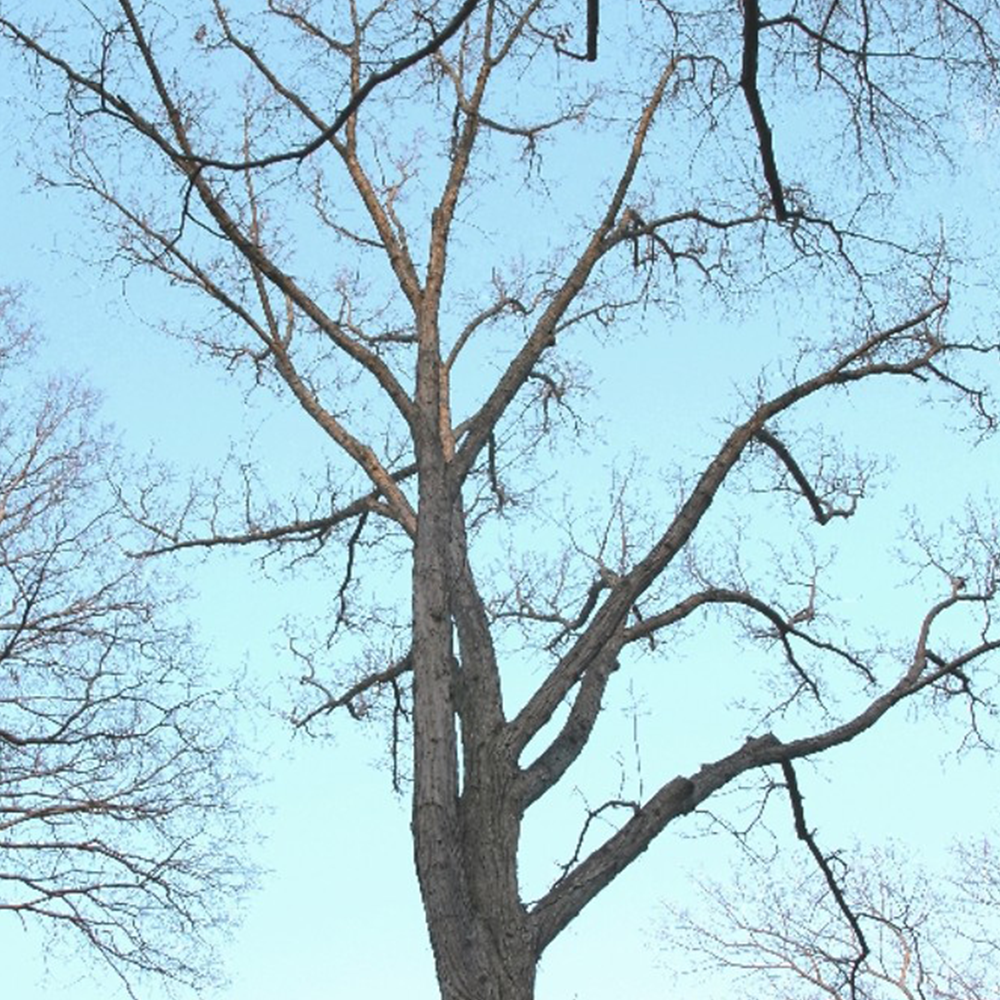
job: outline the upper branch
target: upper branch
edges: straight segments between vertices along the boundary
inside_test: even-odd
[[[446,180],[437,206],[432,213],[432,224],[425,285],[430,310],[436,314],[444,278],[447,256],[448,237],[462,185],[468,170],[471,156],[480,128],[479,113],[495,63],[490,57],[494,23],[494,0],[487,0],[482,60],[473,91],[463,108],[465,118],[459,139],[454,147]],[[530,7],[535,8],[540,0],[534,0]]]
[[[412,402],[386,363],[378,355],[347,334],[292,277],[275,264],[264,250],[226,209],[204,175],[204,166],[193,151],[184,118],[172,97],[130,1],[120,0],[158,99],[166,114],[173,136],[173,141],[132,107],[124,98],[109,91],[103,81],[90,78],[6,19],[0,19],[0,24],[19,42],[41,59],[59,69],[70,82],[95,95],[100,102],[101,110],[123,121],[137,133],[152,142],[190,180],[200,199],[225,236],[249,264],[292,302],[349,357],[372,374],[408,423],[412,417]]]
[[[283,337],[261,326],[246,309],[230,295],[203,269],[173,242],[152,228],[145,220],[130,210],[109,192],[97,191],[99,195],[139,229],[147,237],[160,246],[163,252],[179,264],[186,274],[182,280],[189,280],[221,304],[261,340],[278,373],[304,410],[351,458],[366,474],[376,489],[375,495],[384,497],[393,518],[412,534],[415,524],[415,516],[405,495],[398,487],[398,478],[388,471],[369,446],[352,434],[340,420],[324,407],[297,369],[292,355],[288,336]],[[373,499],[364,509],[378,510]],[[252,260],[251,265],[255,278],[260,272]],[[380,359],[371,354],[374,359],[384,368]]]
[[[289,542],[316,542],[321,544],[336,526],[355,517],[369,513],[379,513],[397,521],[393,510],[378,502],[378,494],[372,493],[328,515],[306,520],[298,520],[269,528],[255,528],[242,533],[218,534],[195,538],[182,538],[130,512],[135,521],[165,541],[132,554],[141,557],[159,555],[191,548],[209,548],[221,546],[237,546]]]
[[[318,689],[325,695],[325,700],[319,705],[302,715],[292,718],[293,725],[297,728],[305,728],[320,715],[327,715],[344,706],[352,716],[360,717],[360,712],[354,703],[363,695],[374,688],[393,683],[405,674],[412,671],[412,658],[410,652],[384,670],[366,674],[343,692],[336,694],[316,679],[312,671],[301,678],[301,683]]]
[[[552,715],[558,705],[589,668],[607,649],[618,648],[630,609],[686,545],[733,467],[769,420],[825,388],[848,384],[879,375],[901,375],[926,379],[932,377],[931,361],[948,347],[927,325],[945,311],[947,299],[940,299],[926,309],[900,323],[873,334],[818,375],[797,384],[758,407],[749,419],[732,431],[658,541],[630,571],[622,575],[573,647],[565,654],[511,724],[516,745],[523,748]]]
[[[384,70],[372,73],[353,93],[348,102],[330,123],[321,127],[317,136],[308,142],[289,150],[256,158],[233,161],[188,153],[183,157],[190,165],[199,169],[207,167],[228,171],[243,171],[267,167],[290,161],[302,162],[333,139],[340,130],[346,125],[376,88],[432,55],[459,31],[475,10],[481,0],[465,0],[461,7],[442,29],[434,34],[425,45],[396,60]]]
[[[834,518],[846,518],[853,515],[856,508],[857,498],[853,496],[850,506],[846,508],[836,508],[822,502],[811,484],[785,445],[776,437],[763,427],[757,434],[757,439],[771,449],[788,470],[799,489],[809,504],[818,523],[825,524]]]
[[[215,0],[217,15],[227,41],[242,54],[275,92],[290,104],[308,121],[322,133],[330,132],[329,140],[340,155],[374,225],[402,290],[415,308],[420,301],[420,283],[408,252],[392,226],[390,220],[357,156],[352,130],[348,129],[347,143],[337,141],[326,122],[300,95],[284,84],[254,48],[239,38],[232,29],[225,10],[219,0]],[[356,83],[360,70],[359,36],[350,51],[352,83]],[[199,168],[209,165],[202,161]]]
[[[668,63],[643,111],[636,129],[628,157],[603,217],[570,272],[537,322],[531,334],[509,365],[480,409],[467,423],[467,433],[456,455],[455,468],[456,489],[464,481],[505,410],[525,383],[544,351],[555,344],[558,325],[576,297],[585,286],[596,263],[609,248],[607,238],[614,229],[641,158],[645,143],[655,115],[662,102],[667,86],[680,61],[676,56]]]
[[[762,167],[769,191],[776,218],[780,222],[786,221],[789,215],[785,202],[784,193],[775,162],[772,133],[764,111],[757,84],[759,53],[759,36],[761,23],[758,0],[743,0],[743,52],[740,82],[757,135]]]

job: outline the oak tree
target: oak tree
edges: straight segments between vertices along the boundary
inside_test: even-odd
[[[325,636],[312,647],[290,634],[305,697],[291,712],[297,727],[319,730],[337,712],[388,720],[398,783],[411,797],[415,866],[443,1000],[528,1000],[540,956],[566,926],[662,833],[741,781],[775,772],[801,810],[793,765],[856,739],[901,703],[982,702],[980,678],[1000,644],[990,613],[996,594],[999,544],[988,515],[969,522],[952,547],[918,542],[923,605],[873,643],[839,619],[825,556],[811,566],[788,523],[847,530],[879,470],[818,427],[815,408],[903,385],[917,403],[954,403],[974,434],[993,429],[988,390],[999,342],[950,319],[956,251],[906,197],[905,182],[945,167],[967,135],[953,95],[986,102],[997,84],[998,9],[991,2],[836,0],[673,4],[655,0],[602,11],[600,58],[578,62],[585,5],[561,0],[312,3],[308,0],[160,5],[110,0],[81,7],[4,4],[0,27],[31,68],[39,102],[60,125],[39,179],[78,191],[95,214],[98,241],[130,269],[160,274],[175,291],[191,342],[250,386],[286,395],[323,442],[326,475],[288,503],[262,497],[254,475],[238,476],[230,497],[197,488],[171,513],[171,498],[149,488],[123,500],[147,533],[146,556],[242,545],[328,566],[332,599]],[[745,683],[746,713],[698,766],[681,746],[652,783],[587,808],[559,876],[532,899],[519,873],[524,817],[565,782],[642,663],[668,688],[674,639],[692,626],[741,632],[767,666],[763,678],[734,659],[697,713],[714,721]],[[680,415],[653,436],[684,468],[672,479],[615,473],[593,485],[604,520],[586,531],[587,503],[573,504],[573,435],[642,427],[647,399],[626,413],[581,409],[588,357],[639,354],[674,393],[674,372],[694,358],[706,386],[750,313],[778,301],[795,314],[775,353],[742,374],[739,413],[720,395],[717,416],[727,422],[701,460],[681,447],[694,433]],[[742,507],[747,519],[731,530],[709,512],[720,503]],[[836,881],[816,843],[817,879]],[[681,325],[682,310],[712,319]]]

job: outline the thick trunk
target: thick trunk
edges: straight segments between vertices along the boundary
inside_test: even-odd
[[[475,586],[464,560],[464,531],[447,491],[445,476],[431,464],[421,477],[419,514],[414,560],[414,774],[413,831],[416,867],[443,1000],[532,1000],[537,952],[527,916],[518,894],[517,865],[520,811],[513,797],[513,751],[505,745],[498,685],[489,681],[494,670],[492,645],[482,615],[467,604],[471,594],[455,595],[456,584],[470,592]],[[455,631],[460,635],[460,651],[454,648]]]
[[[432,945],[442,1000],[533,1000],[537,956],[533,937],[529,934],[526,917],[520,904],[495,884],[493,866],[469,841],[476,838],[462,837],[449,846],[439,845],[452,856],[443,879],[432,871],[419,874],[429,935]],[[488,852],[495,859],[498,852],[493,849]]]
[[[462,902],[461,913],[435,914],[427,907],[427,918],[442,1000],[533,1000],[537,956],[532,939],[528,936],[525,918],[519,905],[511,909],[498,893],[491,897],[489,888],[482,886],[478,892],[473,886]],[[484,880],[482,871],[471,871],[476,865],[462,845],[460,849],[468,876],[467,883]]]
[[[481,998],[485,1000],[528,1000],[533,997],[537,949],[526,911],[520,901],[517,874],[519,811],[509,797],[511,786],[502,746],[486,738],[470,740],[463,730],[466,743],[464,781],[460,802],[461,839],[459,849],[471,906],[467,919],[472,928],[471,947],[461,954],[457,963],[437,963],[443,998]]]
[[[485,946],[472,949],[457,963],[441,962],[440,953],[436,953],[438,979],[442,1000],[534,1000],[535,958],[529,948],[524,954],[515,955],[508,950],[501,955],[487,939],[481,943]]]
[[[418,500],[413,569],[414,780],[412,824],[415,861],[442,1000],[532,1000],[537,956],[534,936],[517,888],[517,857],[521,812],[514,797],[515,754],[506,737],[499,680],[487,615],[468,564],[464,517],[449,467],[453,452],[446,386],[442,374],[436,320],[436,288],[443,273],[443,257],[437,262],[432,248],[427,297],[417,323],[420,329],[414,432],[418,470]]]
[[[422,620],[415,621],[414,666],[415,775],[413,825],[416,866],[443,1000],[532,1000],[537,955],[526,912],[520,902],[517,881],[517,856],[520,812],[511,797],[510,764],[497,727],[483,725],[482,713],[460,706],[476,696],[475,688],[464,690],[464,676],[476,672],[456,657],[451,645],[453,621],[449,614],[439,619],[431,610],[449,602],[425,576],[421,581],[422,598],[414,602]],[[429,556],[424,567],[433,580],[441,570]],[[463,647],[463,660],[472,652]]]

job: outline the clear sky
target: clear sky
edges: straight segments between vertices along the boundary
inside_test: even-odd
[[[410,854],[408,805],[391,791],[381,731],[338,719],[324,739],[293,738],[278,716],[297,675],[284,650],[282,621],[289,608],[316,606],[316,578],[263,577],[238,555],[175,563],[197,594],[190,606],[211,664],[224,676],[245,669],[249,687],[272,706],[242,724],[257,753],[259,808],[245,820],[260,840],[256,856],[266,871],[221,953],[232,984],[207,1000],[322,1000],[397,996],[433,1000],[437,993]],[[216,466],[231,448],[250,439],[272,482],[293,486],[304,449],[298,416],[263,393],[249,395],[193,356],[187,344],[164,337],[151,322],[174,308],[171,290],[91,263],[98,253],[87,216],[70,192],[34,190],[16,154],[29,133],[4,116],[0,151],[5,237],[0,243],[0,282],[24,285],[26,305],[48,342],[37,364],[85,374],[104,396],[103,413],[135,455],[149,452],[183,472]],[[725,424],[777,347],[816,320],[795,303],[777,316],[766,299],[739,317],[690,301],[685,316],[629,335],[626,350],[613,339],[587,344],[595,393],[580,405],[596,427],[586,462],[569,458],[561,475],[577,496],[597,489],[594,469],[633,456],[649,490],[670,489],[664,469],[683,461],[689,473],[723,436]],[[961,719],[949,726],[902,711],[873,734],[801,771],[811,821],[829,849],[896,838],[929,865],[941,864],[952,840],[990,829],[997,821],[995,775],[982,755],[955,756]],[[896,520],[911,502],[930,523],[948,518],[969,492],[1000,491],[1000,450],[994,440],[973,448],[968,439],[943,440],[941,412],[919,409],[893,386],[817,408],[815,419],[837,424],[850,445],[867,446],[878,431],[877,449],[894,460],[893,487],[875,494],[850,525],[832,527],[822,543],[847,554],[841,589],[863,620],[877,607],[906,607],[905,573],[890,561]],[[674,826],[554,944],[542,963],[539,1000],[651,1000],[672,994],[672,960],[657,940],[665,903],[696,906],[695,877],[725,878],[741,857],[731,839],[695,819]],[[708,693],[744,667],[731,642],[696,633],[687,639],[668,683],[644,694],[636,720],[644,739],[643,771],[653,776],[661,752],[677,770],[699,766],[683,754],[709,751],[722,732],[696,712]],[[19,1000],[117,1000],[114,983],[47,946],[35,930],[0,921],[4,995]],[[960,214],[966,246],[990,247],[997,237],[995,134],[977,134],[959,171],[964,190],[982,191],[975,212],[965,211],[951,176],[935,175],[913,191],[908,211],[934,225],[941,212]],[[578,830],[581,798],[570,787],[555,806],[529,819],[528,836],[558,830],[557,848],[534,848],[526,863],[538,881],[555,872]],[[977,261],[960,274],[956,322],[991,321],[993,301],[973,287],[988,276]],[[594,750],[585,782],[635,770],[618,762],[623,745],[613,736]],[[683,993],[694,1000],[723,998],[727,988],[705,976]],[[777,819],[782,805],[769,815],[788,852],[797,849]],[[656,451],[666,428],[680,428],[664,455]],[[13,78],[0,62],[0,99]],[[735,821],[737,803],[727,798],[718,808]],[[633,722],[618,708],[618,735]],[[154,986],[141,995],[148,1000],[166,996]]]

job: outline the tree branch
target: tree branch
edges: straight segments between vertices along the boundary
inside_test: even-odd
[[[781,765],[793,813],[796,836],[805,843],[821,872],[840,910],[850,925],[858,945],[858,953],[853,960],[849,976],[850,1000],[856,1000],[857,992],[857,974],[871,951],[857,917],[849,906],[826,858],[817,845],[814,834],[807,829],[802,797],[792,763],[788,760],[783,760]]]
[[[467,423],[467,433],[456,455],[454,466],[454,488],[458,488],[468,475],[486,441],[510,403],[527,380],[545,349],[555,346],[557,325],[584,286],[601,256],[607,250],[606,239],[614,228],[633,180],[654,117],[662,102],[668,83],[679,64],[679,58],[674,58],[666,66],[644,108],[634,133],[630,151],[603,218],[593,232],[586,246],[539,319],[530,336],[506,369],[480,410]]]
[[[305,728],[316,718],[321,715],[327,715],[339,708],[346,707],[351,715],[357,718],[360,714],[353,704],[357,698],[373,688],[388,684],[393,684],[404,674],[412,671],[413,665],[410,651],[383,671],[365,675],[341,694],[333,694],[328,687],[317,680],[312,672],[299,680],[301,684],[317,688],[325,697],[325,701],[305,714],[291,719],[293,725],[297,728]]]
[[[264,168],[291,161],[300,163],[331,141],[356,113],[375,89],[419,63],[437,51],[458,32],[479,5],[480,0],[466,0],[441,30],[433,35],[427,43],[407,55],[396,60],[385,70],[372,73],[352,95],[348,102],[329,125],[322,126],[317,137],[290,150],[261,157],[236,161],[208,157],[186,152],[181,159],[197,170],[212,168],[227,171],[243,171]]]
[[[743,50],[740,82],[757,136],[762,167],[777,221],[785,222],[789,216],[775,161],[772,133],[763,108],[757,84],[759,56],[759,37],[761,22],[758,0],[742,0],[743,14]]]
[[[853,515],[856,509],[856,497],[848,508],[835,508],[822,502],[786,446],[774,435],[763,427],[756,435],[757,440],[771,449],[788,470],[796,484],[812,509],[816,521],[822,525],[827,523],[834,518],[847,518]]]

